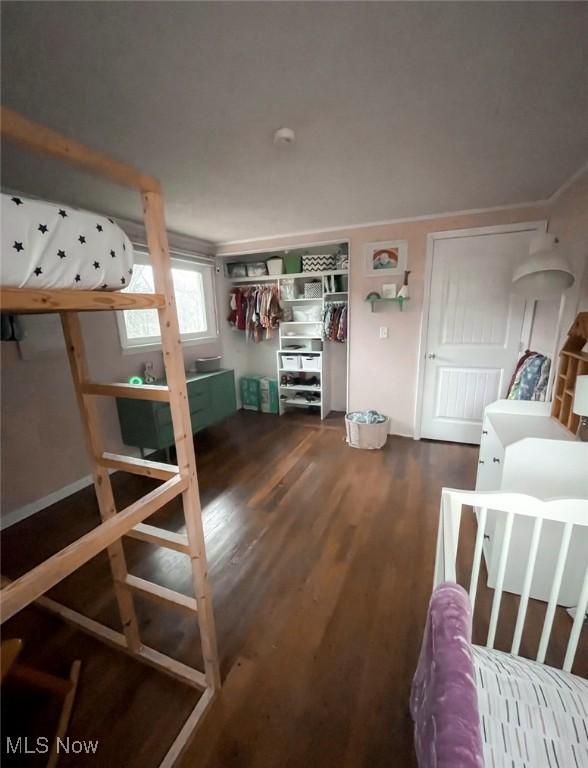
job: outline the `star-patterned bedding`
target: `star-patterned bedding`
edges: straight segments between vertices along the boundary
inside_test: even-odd
[[[70,207],[21,196],[1,194],[2,233],[1,237],[0,284],[6,287],[62,289],[122,290],[130,283],[133,264],[133,248],[127,236],[112,219]]]

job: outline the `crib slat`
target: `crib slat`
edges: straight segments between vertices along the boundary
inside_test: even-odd
[[[510,511],[507,514],[498,568],[497,581],[492,606],[489,629],[486,646],[488,648],[493,648],[495,637],[502,596],[503,586],[508,554],[513,526],[514,512]]]
[[[487,508],[484,507],[479,510],[477,524],[477,530],[473,560],[469,592],[472,614],[473,615],[476,597],[484,538],[487,515]]]
[[[551,590],[538,650],[537,661],[543,664],[549,643],[556,607],[571,537],[573,523],[567,522],[564,526]]]
[[[445,494],[442,498],[443,532],[444,566],[444,581],[456,582],[456,559],[462,510],[461,503],[456,499]]]
[[[537,557],[538,547],[542,529],[543,518],[537,517],[534,522],[527,565],[517,617],[512,646],[511,650],[511,654],[518,655],[525,621],[533,575]]]
[[[580,634],[583,626],[585,614],[588,607],[588,567],[587,567],[577,607],[576,608],[576,614],[570,635],[563,665],[563,671],[570,672],[572,667],[579,640]]]

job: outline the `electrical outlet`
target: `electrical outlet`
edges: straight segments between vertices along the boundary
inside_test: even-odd
[[[388,328],[384,326],[381,326],[379,330],[379,338],[382,339],[387,339],[388,337]]]

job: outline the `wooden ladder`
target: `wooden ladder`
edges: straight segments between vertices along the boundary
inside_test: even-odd
[[[167,386],[150,387],[115,384],[97,384],[90,381],[78,312],[61,312],[61,318],[87,449],[93,465],[93,480],[101,518],[105,522],[117,514],[109,472],[111,468],[167,480],[177,475],[186,482],[177,485],[177,493],[181,493],[186,530],[185,536],[140,523],[128,532],[129,536],[187,554],[190,559],[194,597],[189,597],[132,575],[128,573],[122,541],[118,539],[107,548],[121,622],[129,650],[137,652],[142,644],[132,595],[136,591],[149,598],[197,615],[199,625],[206,681],[209,688],[216,690],[220,685],[214,621],[208,578],[195,458],[185,377],[184,363],[172,281],[161,197],[158,193],[143,193],[145,222],[152,262],[155,290],[166,297],[166,305],[158,310]],[[105,453],[96,399],[101,396],[134,397],[169,401],[178,463],[175,467],[162,463],[114,455]]]
[[[208,577],[195,457],[179,325],[177,315],[161,188],[158,179],[31,121],[3,106],[0,123],[1,138],[35,154],[46,155],[140,192],[154,281],[155,294],[122,294],[114,292],[8,288],[1,288],[2,310],[17,313],[60,312],[61,319],[88,453],[92,462],[94,484],[102,523],[12,582],[3,578],[0,596],[1,620],[5,621],[32,602],[119,649],[199,689],[204,691],[167,753],[159,768],[169,768],[177,760],[221,685],[213,613]],[[158,312],[167,386],[97,383],[90,381],[78,311],[82,311],[155,308]],[[146,399],[169,402],[177,457],[177,466],[105,452],[96,399],[103,396]],[[197,616],[204,667],[204,673],[142,644],[132,595],[136,592]],[[123,634],[48,598],[43,594],[106,548],[108,553]],[[194,597],[186,596],[128,573],[121,537],[128,536],[186,554],[190,559]],[[108,470],[119,470],[163,480],[161,485],[121,511],[116,508]],[[187,534],[180,535],[144,523],[146,519],[181,493]]]

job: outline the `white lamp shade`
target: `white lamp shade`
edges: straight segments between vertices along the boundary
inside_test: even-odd
[[[573,412],[578,415],[583,416],[588,416],[588,375],[582,375],[576,377],[575,392],[573,406]]]
[[[557,239],[554,235],[544,234],[539,234],[532,239],[529,250],[529,256],[515,269],[512,280],[514,293],[532,299],[544,299],[559,296],[564,291],[573,285],[575,278],[569,263],[565,257],[558,250]]]

